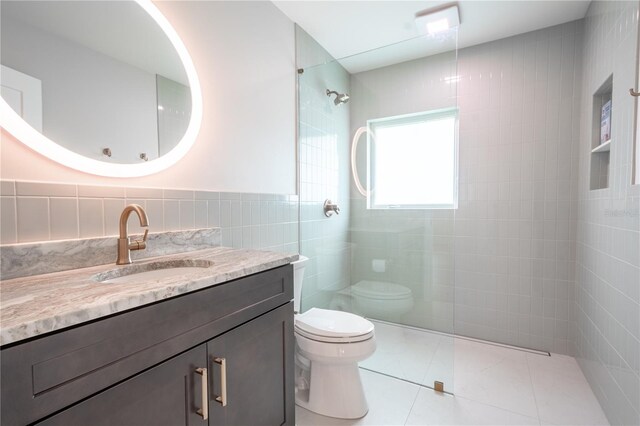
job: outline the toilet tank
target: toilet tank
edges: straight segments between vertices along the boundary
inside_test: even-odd
[[[294,269],[294,310],[296,313],[300,313],[301,299],[301,294],[304,275],[306,265],[309,259],[307,257],[300,255],[299,260],[292,262]]]

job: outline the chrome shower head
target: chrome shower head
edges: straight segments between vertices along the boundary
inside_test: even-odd
[[[330,97],[330,96],[334,94],[337,96],[334,100],[334,105],[338,105],[349,102],[349,98],[350,98],[348,94],[341,94],[336,91],[330,91],[328,88],[326,91],[326,95]]]

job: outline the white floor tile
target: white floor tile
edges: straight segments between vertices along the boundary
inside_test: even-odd
[[[372,370],[416,383],[422,383],[426,373],[437,350],[441,339],[439,335],[397,326],[375,322],[376,331],[377,349],[371,357],[360,363],[360,366]]]
[[[526,358],[532,375],[540,371],[556,374],[575,379],[582,379],[584,376],[575,358],[569,356],[557,354],[551,354],[551,356],[541,355],[531,353],[527,353]]]
[[[550,357],[539,357],[527,354],[540,420],[559,425],[608,425],[607,420],[597,400],[584,376],[573,358],[554,354]]]
[[[456,396],[437,393],[430,389],[421,388],[406,425],[539,425],[537,418],[529,417]]]
[[[434,387],[434,381],[439,381],[443,383],[445,391],[455,394],[455,383],[454,379],[455,373],[454,358],[455,350],[455,342],[453,337],[441,336],[439,344],[427,371],[421,382],[424,386]]]
[[[528,416],[537,418],[538,413],[525,352],[465,340],[457,339],[455,345],[454,382],[454,392],[458,396]]]
[[[296,406],[296,424],[300,426],[349,425],[403,425],[408,417],[420,387],[416,385],[365,370],[361,370],[361,375],[369,407],[369,412],[365,417],[355,420],[342,420],[321,416]]]
[[[607,420],[575,359],[571,357],[554,354],[550,357],[478,342],[376,322],[377,352],[360,366],[429,386],[436,380],[444,381],[446,391],[453,392],[455,396],[438,393],[382,374],[361,370],[362,378],[370,408],[369,413],[362,420],[344,420],[327,418],[299,408],[296,412],[298,425],[399,425],[404,423],[414,425],[454,424],[463,425],[607,425]]]

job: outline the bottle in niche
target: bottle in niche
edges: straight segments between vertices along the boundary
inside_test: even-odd
[[[601,116],[601,125],[600,144],[603,144],[611,139],[611,108],[612,100],[608,100],[602,107]]]

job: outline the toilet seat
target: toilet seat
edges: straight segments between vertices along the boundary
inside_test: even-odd
[[[364,341],[372,338],[374,334],[374,325],[369,321],[359,316],[345,312],[321,309],[317,308],[313,308],[302,314],[296,315],[295,320],[295,331],[305,337],[319,342],[336,343],[352,343]]]
[[[359,336],[343,337],[330,337],[326,336],[318,335],[304,331],[297,327],[295,327],[295,333],[306,338],[317,342],[324,343],[343,343],[345,344],[362,342],[370,339],[374,337],[374,332],[371,332],[364,335]]]
[[[374,299],[397,300],[411,299],[413,298],[411,289],[395,283],[363,280],[351,286],[351,293],[355,296]]]

